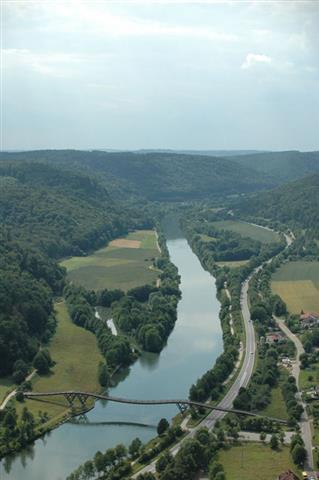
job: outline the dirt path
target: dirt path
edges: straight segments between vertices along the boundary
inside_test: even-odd
[[[8,394],[3,401],[0,406],[0,410],[3,410],[6,406],[9,401],[16,395],[17,391],[17,389],[15,389],[9,393]],[[26,377],[25,381],[29,381],[32,379],[36,372],[36,370],[34,370]]]

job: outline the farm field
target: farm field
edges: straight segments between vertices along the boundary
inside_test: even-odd
[[[319,312],[319,262],[311,262],[298,261],[287,263],[280,267],[275,273],[272,278],[271,286],[274,293],[278,294],[285,301],[290,312],[298,314],[302,310]]]
[[[105,288],[110,289],[114,289],[119,288],[126,291],[131,288],[156,281],[158,274],[152,267],[152,258],[159,256],[155,232],[152,230],[139,230],[131,233],[125,237],[116,239],[110,242],[108,246],[96,251],[91,255],[84,257],[72,257],[61,262],[61,265],[67,268],[69,279],[75,283],[82,285],[88,289],[100,290]]]
[[[57,363],[51,370],[52,373],[44,376],[35,375],[32,380],[32,388],[34,392],[68,390],[80,390],[96,392],[101,390],[98,380],[98,366],[102,358],[98,348],[95,336],[90,332],[73,324],[69,316],[65,302],[55,304],[58,322],[57,330],[51,342],[49,348],[52,359]],[[48,413],[51,419],[62,416],[68,409],[66,399],[58,397],[51,399],[28,400],[24,403],[15,402],[19,410],[26,404],[29,410],[35,415],[40,411]]]
[[[212,224],[217,228],[233,231],[243,236],[252,238],[254,240],[259,241],[263,243],[268,243],[277,242],[280,240],[280,236],[276,233],[261,227],[257,226],[244,222],[229,220],[223,221],[217,221]]]
[[[281,473],[289,469],[300,475],[300,473],[292,461],[288,447],[282,447],[278,450],[272,450],[268,444],[267,445],[252,443],[248,443],[236,446],[226,450],[220,451],[218,455],[218,461],[223,465],[227,480],[260,480],[274,480]],[[256,476],[257,471],[258,475]]]

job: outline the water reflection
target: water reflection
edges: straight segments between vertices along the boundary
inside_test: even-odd
[[[108,393],[113,396],[147,399],[164,398],[180,398],[187,397],[191,384],[211,366],[222,349],[222,337],[219,316],[219,303],[216,298],[215,282],[210,275],[202,269],[199,261],[190,248],[186,240],[182,237],[174,220],[166,225],[169,251],[173,262],[178,268],[181,279],[182,298],[178,305],[178,319],[165,347],[160,355],[145,353],[129,368],[116,374],[113,385],[109,388]],[[2,465],[1,480],[55,480],[64,479],[77,466],[93,456],[97,450],[103,451],[121,442],[127,445],[138,436],[144,443],[155,435],[155,426],[162,417],[171,418],[178,413],[175,405],[157,406],[145,406],[116,404],[112,402],[97,401],[94,409],[87,413],[83,422],[64,424],[42,440],[37,440],[34,445],[18,455],[6,458]]]
[[[140,362],[142,367],[149,371],[156,370],[160,361],[160,355],[155,353],[145,352],[143,352],[143,354],[140,358]]]
[[[156,429],[158,425],[135,422],[113,421],[90,421],[90,420],[86,414],[84,414],[68,421],[68,423],[72,424],[73,425],[78,425],[90,427],[101,426],[133,426],[146,428],[155,429]]]
[[[22,466],[24,469],[27,465],[27,460],[33,460],[35,456],[35,450],[33,445],[28,445],[21,453],[17,454],[12,454],[3,459],[2,462],[0,459],[0,474],[1,472],[1,467],[3,466],[5,472],[8,474],[12,471],[11,470],[13,464],[16,460],[20,460]]]

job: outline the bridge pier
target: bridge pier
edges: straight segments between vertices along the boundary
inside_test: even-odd
[[[73,404],[76,397],[76,394],[72,393],[65,393],[64,396],[68,402],[70,407],[73,407]]]
[[[90,395],[88,395],[84,393],[72,393],[67,392],[69,393],[65,393],[64,396],[68,402],[70,407],[72,408],[75,400],[77,399],[81,403],[82,407],[86,407],[86,402],[89,396]]]
[[[81,395],[78,395],[78,398],[84,408],[86,406],[86,402],[88,398],[88,395],[83,394],[79,394]]]
[[[184,414],[188,408],[188,405],[186,404],[181,403],[177,403],[177,406],[180,411],[180,412],[183,416]]]

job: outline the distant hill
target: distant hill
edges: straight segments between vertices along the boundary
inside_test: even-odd
[[[63,167],[34,162],[0,161],[0,184],[1,188],[0,203],[0,225],[12,233],[12,237],[26,245],[33,245],[44,253],[55,258],[67,255],[80,254],[104,243],[134,226],[134,215],[133,210],[129,213],[118,207],[110,197],[107,190],[93,178],[78,172]]]
[[[274,185],[274,181],[267,176],[250,168],[233,161],[224,158],[170,153],[143,153],[123,152],[115,153],[98,151],[52,150],[45,151],[0,153],[0,159],[39,162],[44,162],[87,172],[98,177],[99,181],[103,181],[109,192],[123,198],[132,195],[158,201],[179,201],[196,200],[250,192],[262,189],[269,188]]]
[[[134,152],[137,153],[170,153],[181,154],[200,155],[209,156],[226,157],[231,156],[248,155],[252,154],[261,153],[265,150],[199,150],[167,149],[141,149]]]
[[[235,208],[239,213],[253,216],[256,218],[264,218],[279,221],[292,227],[311,229],[319,233],[319,172],[303,179],[292,182],[268,192],[263,192],[253,195],[237,204]]]
[[[319,172],[319,152],[283,151],[285,152],[275,152],[261,153],[228,157],[231,160],[247,168],[251,168],[258,172],[263,173],[271,177],[275,183],[279,184],[289,181],[298,179],[315,172]]]

